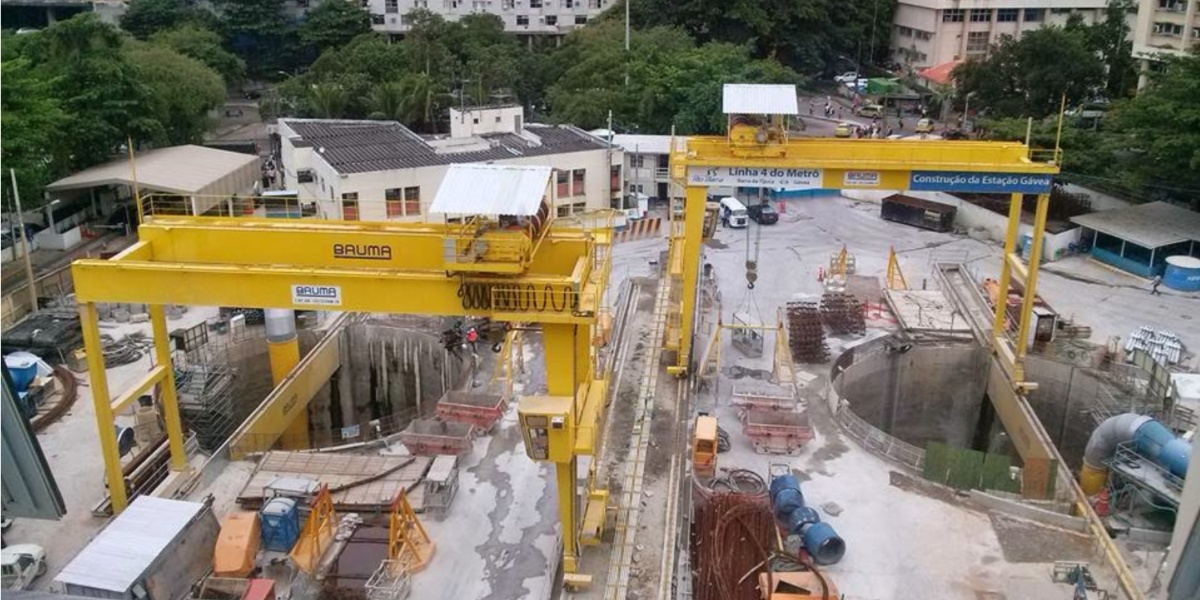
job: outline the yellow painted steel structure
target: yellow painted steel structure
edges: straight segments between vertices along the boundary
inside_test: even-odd
[[[889,255],[886,274],[886,288],[892,290],[908,290],[908,285],[906,279],[903,274],[894,247],[889,248]]]
[[[543,332],[547,379],[546,395],[519,401],[522,417],[542,417],[557,424],[546,453],[531,458],[556,463],[565,573],[574,574],[578,568],[580,511],[576,477],[577,457],[595,452],[598,421],[608,387],[607,375],[594,370],[592,341],[611,267],[611,227],[564,226],[551,222],[530,244],[528,232],[468,228],[461,224],[354,222],[299,219],[151,216],[139,228],[139,242],[109,260],[77,260],[72,267],[93,394],[96,399],[98,429],[114,513],[128,506],[112,423],[113,414],[151,387],[159,385],[169,437],[173,470],[186,469],[163,305],[170,304],[399,313],[487,317],[494,321],[539,324]],[[110,403],[95,306],[99,302],[150,303],[158,364],[135,388]],[[298,392],[274,395],[271,406],[260,407],[255,419],[276,440],[298,419],[312,395]],[[287,348],[272,350],[273,374],[289,372],[297,357]],[[258,438],[253,444],[270,447],[270,439]],[[571,580],[586,583],[584,575]]]
[[[1022,366],[1030,324],[1052,175],[1059,172],[1061,151],[1032,151],[1027,145],[1015,142],[896,140],[800,139],[766,135],[730,135],[726,137],[696,137],[672,140],[670,178],[685,188],[683,218],[672,222],[669,239],[668,273],[672,284],[672,301],[676,302],[663,347],[677,354],[668,371],[682,377],[690,371],[702,245],[702,231],[708,186],[949,191],[983,191],[1013,194],[1000,282],[1001,298],[1006,298],[1011,280],[1025,284],[1021,315],[1015,339],[1004,330],[1004,303],[996,306],[993,349],[1008,381],[1017,390],[1031,390]],[[1018,434],[1017,445],[1034,479],[1026,477],[1027,489],[1037,496],[1052,490],[1054,474],[1051,448],[1035,433],[1041,429],[1017,418],[1029,412],[1024,402],[1016,398],[1004,413],[1013,417],[1004,424]],[[1016,253],[1022,200],[1025,193],[1039,194],[1029,267],[1024,266]]]

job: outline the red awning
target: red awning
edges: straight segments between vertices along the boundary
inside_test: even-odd
[[[922,78],[940,85],[947,85],[951,83],[951,73],[954,68],[962,62],[957,60],[944,63],[918,72],[917,75]]]

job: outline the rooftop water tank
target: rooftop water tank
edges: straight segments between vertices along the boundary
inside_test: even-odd
[[[1166,267],[1163,277],[1162,283],[1172,289],[1191,292],[1200,291],[1200,258],[1180,255],[1181,256],[1171,256],[1166,258]]]

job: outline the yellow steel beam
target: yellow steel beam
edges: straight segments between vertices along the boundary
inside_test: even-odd
[[[1028,270],[1026,266],[1019,256],[1014,252],[1005,254],[1005,259],[1010,269],[1010,278],[1016,280],[1020,285],[1025,286],[1028,278]]]
[[[798,168],[861,170],[916,170],[1048,174],[1059,173],[1057,161],[1031,160],[1031,149],[1019,142],[932,141],[924,140],[857,140],[810,138],[792,139],[785,143],[782,156],[745,158],[736,156],[726,137],[693,137],[687,139],[686,162],[687,166],[749,166],[763,168]],[[1050,159],[1053,155],[1032,157],[1036,159]]]
[[[1036,297],[1036,284],[1039,270],[1048,210],[1049,194],[1042,194],[1038,196],[1029,262],[1025,279],[1017,337],[1018,348],[1016,353],[1019,361],[1026,355],[1031,332],[1032,313]]]
[[[681,286],[679,290],[682,296],[682,304],[680,314],[678,343],[675,364],[668,368],[668,372],[678,376],[685,376],[689,367],[700,264],[704,215],[707,198],[707,187],[688,186],[685,192],[684,223],[685,232],[682,250],[683,260],[682,267],[683,271],[681,281],[672,284]]]
[[[178,406],[177,393],[171,359],[170,343],[164,305],[150,305],[149,310],[155,349],[155,360],[159,366],[164,367],[166,371],[159,387],[159,398],[161,402],[171,458],[171,469],[178,471],[184,471],[188,465],[183,443],[184,441]]]
[[[465,298],[460,296],[460,277],[447,277],[444,272],[398,272],[383,270],[302,268],[286,266],[257,266],[80,260],[72,268],[77,298],[82,302],[143,302],[163,304],[309,309],[442,315],[494,316],[498,311],[525,322],[589,324],[595,321],[602,292],[593,285],[564,276],[525,277],[511,280],[495,279],[479,280],[478,284],[487,288],[510,289],[520,292],[510,310],[464,308]],[[306,290],[330,290],[314,302]],[[579,289],[579,305],[573,309],[568,301],[575,298],[574,289]]]
[[[269,450],[305,411],[314,396],[340,366],[341,350],[341,326],[348,317],[342,314],[329,328],[329,332],[284,378],[247,418],[230,437],[229,449],[232,460],[242,460],[246,455]]]
[[[1049,497],[1057,472],[1057,461],[1052,441],[1048,438],[1037,417],[1025,398],[1012,385],[1005,372],[998,357],[993,357],[987,387],[987,392],[999,417],[1024,464],[1022,494],[1027,497],[1038,498]]]
[[[110,403],[110,410],[114,413],[118,413],[131,404],[139,397],[149,391],[160,381],[164,378],[168,371],[166,366],[160,364],[155,366],[141,378],[129,389],[124,392],[117,398]]]
[[[102,345],[100,338],[96,306],[92,303],[80,303],[78,307],[89,374],[89,384],[96,413],[98,432],[105,468],[106,480],[114,514],[121,512],[127,506],[128,502],[113,421],[114,416],[110,404]]]

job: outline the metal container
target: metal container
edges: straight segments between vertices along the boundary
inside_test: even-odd
[[[1166,267],[1163,277],[1162,283],[1169,288],[1181,291],[1200,291],[1200,258],[1179,255],[1166,258]]]
[[[909,225],[920,228],[943,232],[949,232],[953,227],[957,207],[901,194],[894,194],[883,199],[881,203],[881,218],[885,220]]]

